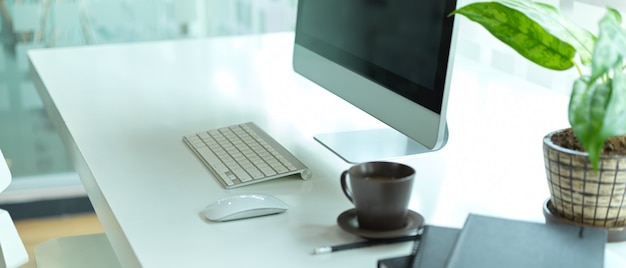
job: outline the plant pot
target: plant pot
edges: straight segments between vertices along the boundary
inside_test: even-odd
[[[601,155],[598,171],[594,171],[586,153],[567,149],[554,144],[551,140],[552,135],[557,132],[552,132],[544,137],[543,144],[545,167],[551,198],[552,212],[557,216],[568,221],[586,226],[591,226],[609,228],[621,228],[626,227],[626,156],[615,156]]]

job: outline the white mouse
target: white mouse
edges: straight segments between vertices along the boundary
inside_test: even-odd
[[[203,213],[206,218],[212,221],[228,221],[261,216],[281,213],[287,210],[288,208],[287,204],[275,197],[270,195],[258,194],[245,194],[243,195],[235,195],[220,199],[210,204],[204,209]]]

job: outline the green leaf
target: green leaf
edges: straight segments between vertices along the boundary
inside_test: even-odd
[[[521,12],[497,2],[479,2],[467,5],[453,12],[452,14],[460,14],[480,24],[488,30],[494,36],[515,50],[524,57],[533,62],[546,68],[557,70],[565,70],[573,67],[573,61],[576,51],[574,47],[567,43],[562,41],[542,28],[540,25]]]
[[[602,82],[593,82],[587,77],[581,77],[575,81],[570,100],[569,111],[570,119],[570,123],[576,136],[587,153],[589,154],[589,158],[593,165],[594,169],[597,169],[599,158],[606,140],[609,136],[606,130],[604,122],[612,91],[611,82],[606,83]]]
[[[571,94],[569,102],[568,112],[569,120],[570,124],[574,130],[575,133],[578,133],[582,131],[587,128],[586,124],[590,121],[589,114],[585,108],[590,106],[591,98],[587,98],[587,90],[589,86],[589,77],[584,76],[577,79],[574,83]]]
[[[599,23],[599,34],[597,42],[594,49],[594,53],[592,63],[592,72],[591,79],[594,80],[599,78],[606,74],[610,71],[617,67],[621,67],[623,60],[626,55],[626,34],[620,25],[621,23],[621,15],[615,9],[607,8],[607,12]]]
[[[547,31],[561,40],[568,43],[574,47],[578,53],[582,63],[586,65],[591,62],[592,54],[596,38],[591,32],[581,27],[565,16],[554,6],[543,3],[524,0],[500,0],[505,5],[515,9],[523,13],[543,27]]]
[[[603,119],[603,136],[611,137],[614,136],[626,135],[626,75],[623,74],[621,69],[619,67],[614,73],[614,78],[610,81],[612,90],[606,109],[605,116]]]

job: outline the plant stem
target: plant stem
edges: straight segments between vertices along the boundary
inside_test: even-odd
[[[573,61],[574,66],[575,66],[578,73],[581,78],[584,75],[580,67],[576,61]]]

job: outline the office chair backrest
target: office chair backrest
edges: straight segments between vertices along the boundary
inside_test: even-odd
[[[0,193],[2,193],[8,186],[11,182],[12,177],[7,164],[1,150],[0,151]]]
[[[4,210],[0,209],[0,268],[11,268],[18,267],[28,262],[28,255],[22,241],[8,212]],[[12,177],[5,159],[0,149],[0,194],[9,186]]]

